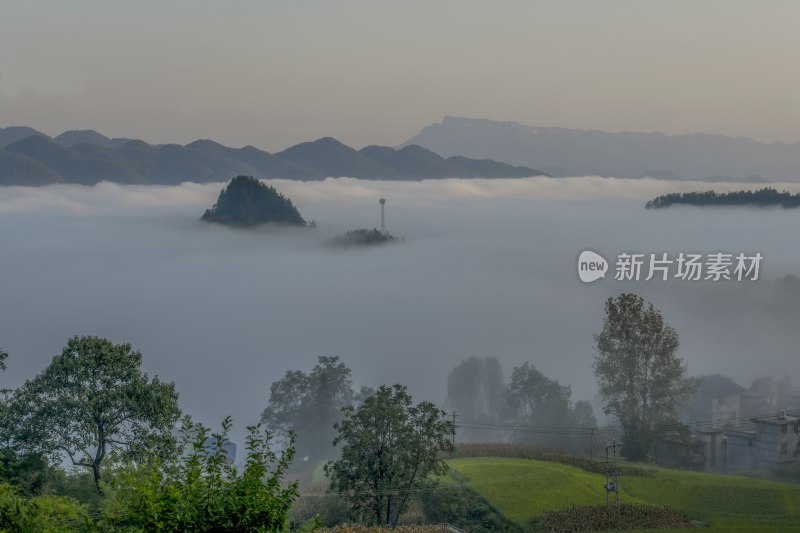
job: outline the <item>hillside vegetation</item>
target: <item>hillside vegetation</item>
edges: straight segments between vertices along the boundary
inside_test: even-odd
[[[202,217],[204,221],[236,226],[252,226],[269,223],[306,226],[306,223],[292,201],[273,188],[250,176],[236,176],[220,193],[217,201],[210,209],[206,210]]]
[[[621,501],[666,506],[687,516],[713,531],[800,531],[800,488],[797,484],[782,483],[729,475],[721,475],[654,468],[655,476],[620,477]],[[547,461],[507,458],[470,458],[449,460],[453,478],[484,497],[510,520],[522,526],[530,526],[534,520],[548,512],[571,507],[605,502],[604,475],[585,471],[575,467]]]

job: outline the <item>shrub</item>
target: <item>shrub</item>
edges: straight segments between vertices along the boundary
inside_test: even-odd
[[[518,528],[504,518],[502,514],[486,500],[469,489],[461,487],[448,487],[425,494],[421,499],[423,509],[429,522],[438,523],[448,523],[472,533],[500,531],[507,530],[518,530]]]
[[[300,494],[289,513],[290,521],[293,528],[297,528],[316,517],[320,526],[332,527],[347,523],[349,515],[347,504],[341,496],[328,493],[325,485],[318,484],[310,486]]]
[[[31,498],[26,498],[20,494],[18,489],[4,483],[0,483],[0,531],[12,533],[37,533],[41,532],[56,533],[64,533],[94,530],[86,508],[73,499],[60,496],[38,496]]]
[[[130,465],[115,472],[105,487],[106,498],[103,504],[101,523],[105,530],[126,531],[272,531],[284,529],[288,524],[288,512],[297,493],[296,481],[283,487],[282,480],[294,454],[294,435],[290,437],[289,445],[278,457],[270,448],[270,435],[257,426],[250,427],[247,442],[248,455],[242,473],[230,464],[225,447],[231,425],[230,417],[224,420],[221,433],[209,435],[209,429],[184,418],[179,444],[182,452],[173,462],[158,462],[144,467]]]
[[[615,505],[608,505],[600,504],[585,506],[576,506],[556,511],[547,512],[532,523],[534,529],[550,533],[565,533],[572,532],[647,529],[683,528],[692,527],[692,523],[686,515],[674,511],[666,507],[632,503],[622,503]]]
[[[441,533],[447,530],[442,526],[437,525],[417,526],[398,526],[393,528],[389,527],[351,525],[343,525],[332,528],[327,528],[317,529],[315,533]]]

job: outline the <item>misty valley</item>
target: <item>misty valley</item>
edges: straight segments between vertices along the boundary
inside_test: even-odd
[[[713,212],[685,207],[645,211],[645,200],[677,190],[693,191],[697,184],[606,178],[527,178],[387,182],[341,178],[307,182],[238,178],[226,183],[163,186],[111,184],[0,188],[0,232],[5,247],[1,301],[2,342],[4,435],[9,435],[0,473],[22,488],[9,494],[33,528],[148,528],[148,520],[166,520],[174,530],[227,528],[321,528],[353,523],[388,525],[449,523],[466,531],[551,530],[558,524],[603,520],[617,527],[687,527],[730,524],[737,501],[673,501],[652,489],[662,479],[697,492],[730,490],[737,483],[789,499],[786,481],[798,481],[800,384],[795,383],[800,251],[784,245],[794,237],[792,211],[739,208]],[[761,253],[765,259],[758,281],[615,280],[613,258],[621,252],[674,253],[685,250]],[[630,420],[623,377],[640,364],[657,380],[643,405],[652,414]],[[562,514],[560,502],[525,498],[555,474],[586,479],[576,486],[562,485],[580,514]],[[631,330],[645,339],[631,348],[648,362],[613,358]],[[590,285],[579,280],[579,270],[609,271]],[[507,493],[491,481],[505,477],[521,488]],[[380,470],[382,452],[387,454],[393,470]],[[589,249],[594,260],[579,262],[578,252]],[[199,510],[214,495],[214,511]]]

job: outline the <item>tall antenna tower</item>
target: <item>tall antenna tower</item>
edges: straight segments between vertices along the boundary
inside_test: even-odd
[[[381,233],[385,234],[386,232],[385,217],[385,207],[386,199],[382,197],[379,201],[381,208]]]

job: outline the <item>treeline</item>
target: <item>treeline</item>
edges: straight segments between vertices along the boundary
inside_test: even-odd
[[[449,417],[456,415],[456,441],[461,442],[512,442],[571,452],[588,453],[590,442],[584,431],[598,426],[591,404],[584,400],[573,402],[571,388],[545,376],[529,362],[513,368],[509,380],[505,381],[501,362],[495,357],[473,357],[465,359],[453,368],[448,375],[445,405]],[[288,371],[282,379],[272,383],[267,407],[262,414],[262,422],[278,434],[285,434],[291,429],[297,433],[296,449],[299,457],[311,464],[334,457],[337,451],[332,444],[336,434],[335,426],[341,421],[346,408],[357,408],[376,392],[373,388],[363,386],[357,390],[353,388],[351,370],[337,357],[322,356],[310,372]]]
[[[779,206],[785,208],[797,208],[800,204],[800,193],[792,194],[786,191],[780,192],[773,188],[765,188],[754,191],[748,190],[717,193],[712,190],[702,192],[672,193],[659,196],[647,202],[646,209],[653,209],[664,208],[674,205],[709,206]]]
[[[597,423],[592,407],[588,401],[580,400],[573,403],[571,388],[547,377],[532,364],[528,362],[513,368],[509,381],[505,381],[501,364],[496,357],[470,357],[452,369],[448,377],[446,407],[458,415],[459,441],[480,442],[500,441],[522,443],[558,450],[583,453],[589,453],[590,440],[577,430],[595,428]]]

